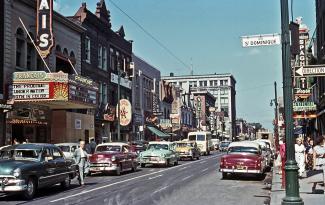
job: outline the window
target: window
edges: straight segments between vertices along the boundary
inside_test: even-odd
[[[27,70],[34,70],[34,64],[35,52],[34,47],[32,43],[27,43]]]
[[[102,97],[102,91],[103,93],[102,88],[102,83],[99,83],[99,103],[101,104],[103,100]]]
[[[99,43],[98,50],[98,68],[102,69],[102,61],[103,63],[102,58],[102,54],[103,48]]]
[[[53,148],[53,158],[54,160],[59,159],[63,159],[63,156],[59,149]]]
[[[24,52],[25,46],[24,35],[24,31],[20,28],[18,28],[16,34],[16,66],[19,67],[23,67]]]
[[[220,99],[220,103],[223,104],[228,104],[228,98],[224,97],[221,97]]]
[[[100,83],[99,88],[99,102],[105,104],[107,103],[107,85],[104,83]]]
[[[190,87],[197,87],[197,81],[190,81]]]
[[[90,63],[91,47],[90,42],[90,38],[87,36],[86,35],[85,42],[85,58],[87,63]]]
[[[107,71],[107,51],[106,47],[103,47],[103,49],[102,56],[103,54],[102,63],[103,65],[102,66],[103,70]]]

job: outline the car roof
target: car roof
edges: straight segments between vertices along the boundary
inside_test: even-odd
[[[7,147],[4,149],[41,149],[45,147],[49,148],[49,147],[51,148],[56,147],[58,147],[52,144],[44,143],[27,143],[25,144],[18,144]]]
[[[187,140],[183,141],[174,141],[177,143],[196,143],[196,141],[192,141]]]
[[[107,146],[111,145],[116,146],[122,146],[129,145],[127,143],[119,142],[110,142],[108,143],[104,143],[96,145],[99,146]]]
[[[257,143],[253,141],[241,141],[239,142],[233,142],[228,146],[231,147],[236,147],[240,146],[247,147],[253,147],[259,149],[260,147],[261,146]]]
[[[211,134],[211,132],[199,131],[195,132],[189,132],[188,135],[197,134]]]
[[[176,142],[162,141],[150,141],[149,144],[172,144]]]
[[[59,146],[73,146],[75,145],[79,146],[79,143],[59,143],[54,145]]]

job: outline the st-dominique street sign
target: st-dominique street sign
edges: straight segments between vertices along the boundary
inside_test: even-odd
[[[307,76],[312,77],[321,76],[325,76],[325,65],[309,65],[307,66],[295,67],[295,71],[296,77],[302,76],[300,77]]]
[[[262,46],[266,46],[279,45],[281,42],[281,38],[280,34],[263,34],[259,35],[243,36],[241,37],[242,41],[242,47],[249,47]]]

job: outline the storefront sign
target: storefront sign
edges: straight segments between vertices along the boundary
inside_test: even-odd
[[[132,82],[129,80],[121,77],[120,80],[120,85],[126,88],[131,89],[132,86]],[[111,82],[114,82],[112,83],[118,84],[118,75],[117,75],[113,73],[111,73]]]
[[[305,99],[311,96],[311,89],[304,89],[296,88],[298,89],[294,89],[294,95],[301,98]]]
[[[10,110],[14,107],[12,105],[6,104],[1,104],[0,102],[0,110]]]
[[[316,105],[314,102],[307,102],[303,101],[305,102],[294,102],[293,105],[293,110],[294,112],[298,112],[305,111],[303,112],[311,111],[315,111],[317,110],[317,106]]]
[[[104,120],[112,122],[115,120],[116,111],[115,107],[111,106],[110,106],[107,104],[105,108],[104,114],[103,119],[104,117]]]
[[[267,46],[278,45],[281,43],[281,39],[280,34],[264,34],[262,35],[243,36],[242,39],[242,47],[246,47],[263,46]]]
[[[32,71],[28,72],[14,72],[13,75],[13,81],[45,81],[47,77],[47,73],[43,71]]]
[[[306,113],[296,114],[296,112],[293,116],[293,119],[312,119],[317,118],[317,114],[315,113]]]
[[[70,76],[69,77],[69,100],[75,101],[96,105],[97,103],[97,92],[98,88],[95,82],[92,80],[88,78],[82,76],[76,75],[72,75]]]
[[[54,44],[53,27],[53,0],[37,0],[37,12],[36,29],[37,35],[36,44],[39,50],[42,57],[45,58],[49,55]]]
[[[121,99],[119,105],[120,103],[120,125],[125,126],[129,125],[132,119],[132,109],[130,101],[129,101],[126,99]],[[118,104],[117,106],[117,111],[118,109]],[[118,111],[117,114],[118,116]]]

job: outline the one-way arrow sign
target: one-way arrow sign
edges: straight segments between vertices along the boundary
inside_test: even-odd
[[[325,76],[325,65],[308,65],[310,66],[295,67],[295,72],[297,77],[298,74],[298,78],[300,76],[306,76],[312,77],[321,76]]]

